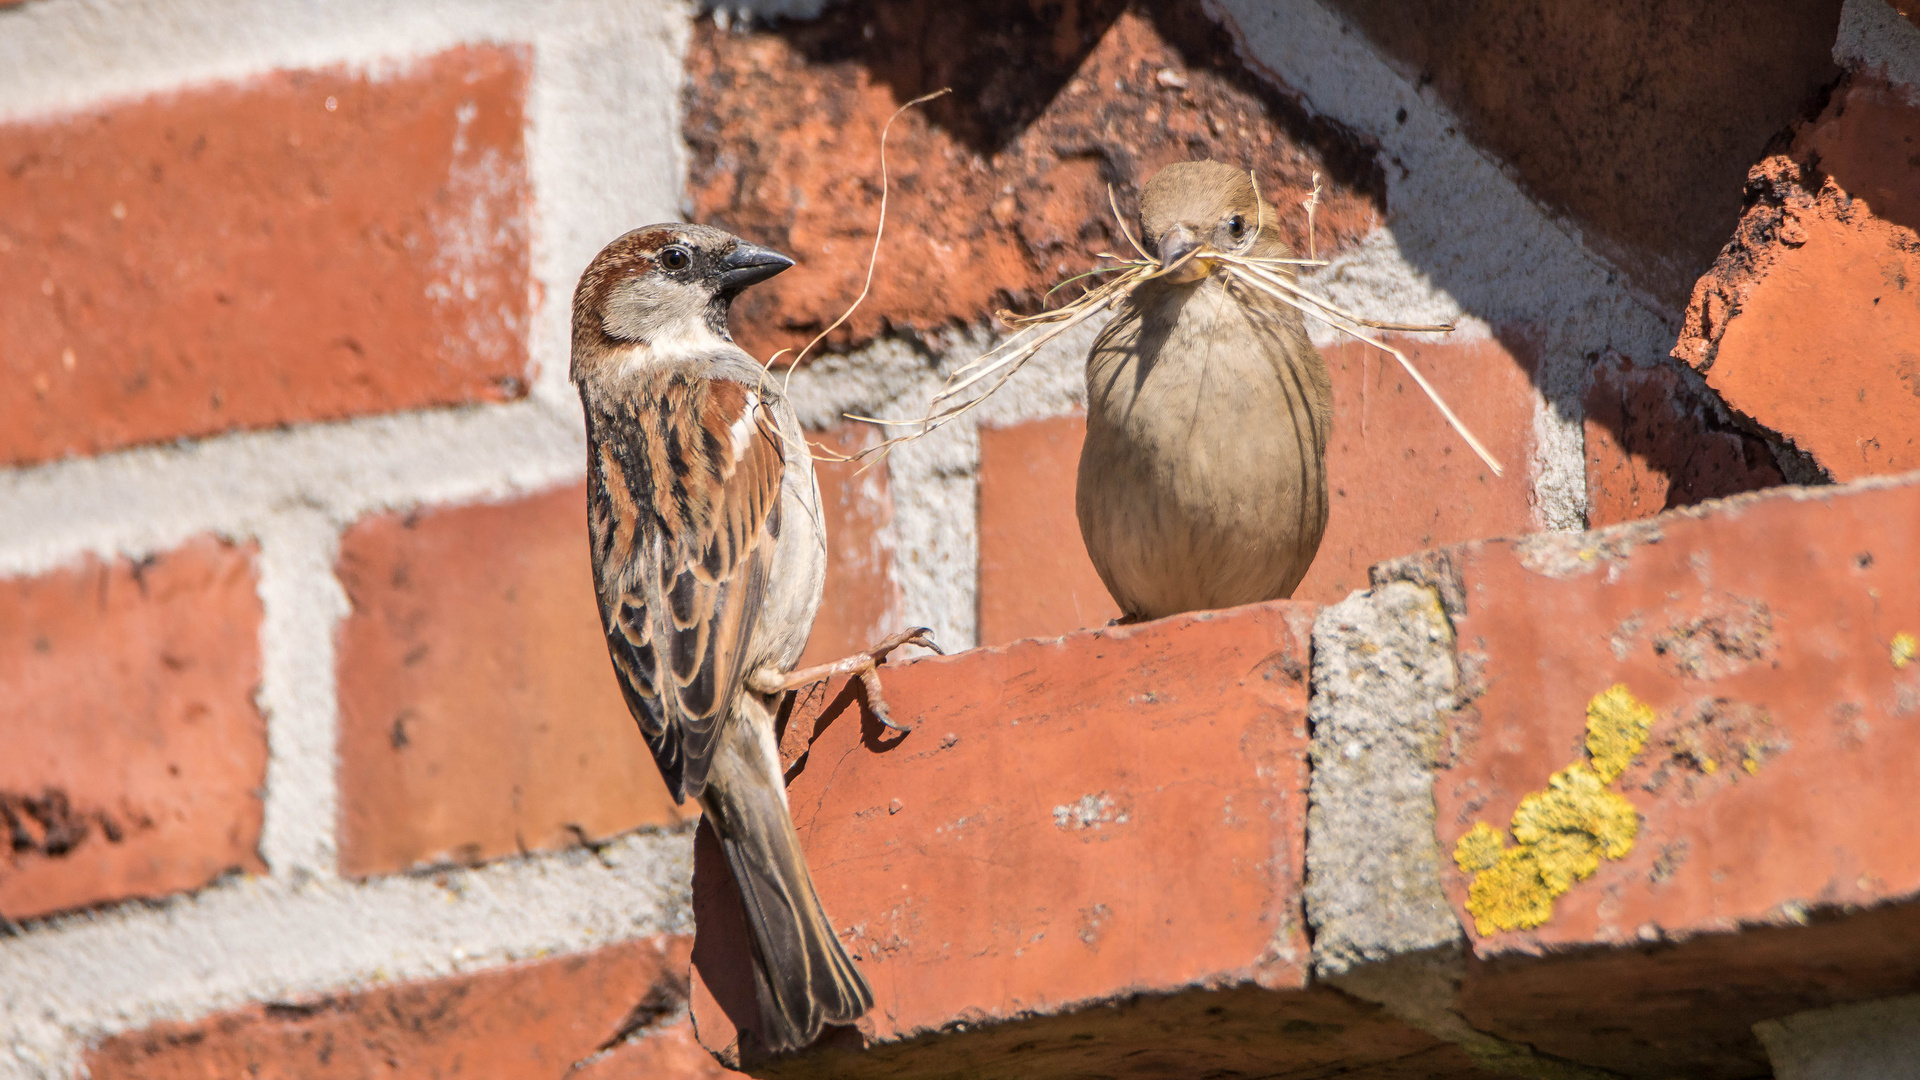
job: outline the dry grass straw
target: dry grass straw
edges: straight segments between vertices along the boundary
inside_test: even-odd
[[[847,418],[886,427],[912,429],[848,456],[817,447],[816,458],[835,461],[881,460],[893,447],[922,437],[963,416],[995,393],[1047,344],[1106,309],[1117,307],[1140,285],[1173,272],[1198,259],[1225,270],[1230,282],[1285,304],[1395,358],[1451,426],[1497,477],[1504,469],[1401,350],[1366,332],[1450,333],[1453,324],[1420,324],[1368,319],[1335,304],[1299,284],[1293,267],[1328,265],[1316,257],[1315,220],[1321,192],[1321,177],[1315,172],[1312,194],[1302,203],[1308,217],[1309,259],[1255,258],[1218,252],[1203,246],[1164,266],[1129,232],[1110,185],[1109,200],[1118,228],[1139,258],[1125,259],[1102,251],[1097,257],[1115,262],[1063,281],[1048,294],[1076,281],[1101,274],[1117,274],[1060,307],[1025,316],[1002,310],[996,316],[1015,331],[1007,340],[953,372],[931,402],[927,415],[911,420],[895,420],[845,413]],[[882,178],[881,217],[867,274],[869,288],[884,229],[887,196],[886,133],[883,128],[880,150]],[[818,342],[845,321],[868,293],[865,286],[852,307],[796,355],[794,366]],[[944,89],[907,102],[889,119],[887,127],[905,110],[949,92]],[[1264,228],[1264,201],[1258,198],[1257,176],[1252,176],[1261,217],[1256,223],[1255,238]]]
[[[879,145],[879,158],[882,186],[876,232],[862,289],[857,297],[837,319],[808,342],[795,356],[788,368],[783,385],[783,392],[789,386],[793,371],[811,350],[848,319],[867,297],[870,291],[881,243],[884,236],[890,181],[886,160],[886,146],[892,124],[907,110],[953,92],[951,87],[944,87],[913,99],[897,108],[883,127]],[[763,367],[768,368],[789,349],[780,349],[767,358]]]

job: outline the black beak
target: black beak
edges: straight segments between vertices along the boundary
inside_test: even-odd
[[[794,265],[794,260],[771,249],[741,241],[720,262],[720,285],[723,292],[732,294],[771,277]]]

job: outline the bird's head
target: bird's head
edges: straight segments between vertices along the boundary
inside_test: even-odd
[[[1176,282],[1191,282],[1206,277],[1213,269],[1204,257],[1208,252],[1255,257],[1287,257],[1291,252],[1279,237],[1277,210],[1258,196],[1248,171],[1224,163],[1209,160],[1175,163],[1164,168],[1149,181],[1142,196],[1141,222],[1146,245],[1159,256],[1163,265],[1170,265],[1193,252],[1199,253],[1166,278]]]
[[[638,228],[610,242],[594,259],[580,279],[573,301],[573,340],[577,365],[583,346],[644,346],[659,351],[731,339],[726,326],[730,303],[741,291],[794,265],[791,258],[707,225],[668,223]]]

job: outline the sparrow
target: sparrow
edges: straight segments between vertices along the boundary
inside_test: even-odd
[[[923,627],[906,631],[853,658],[796,672],[789,671],[806,644],[822,594],[826,555],[820,498],[810,455],[793,407],[763,367],[734,343],[726,326],[730,305],[739,292],[794,265],[790,258],[717,229],[694,224],[659,224],[631,231],[607,245],[582,274],[573,301],[571,375],[580,394],[588,436],[588,511],[591,561],[602,624],[620,689],[675,800],[697,799],[727,858],[747,915],[763,1044],[774,1053],[810,1044],[825,1024],[849,1024],[872,1006],[872,990],[835,934],[816,893],[790,816],[774,724],[778,694],[833,674],[854,673],[866,680],[870,708],[889,725],[873,669],[889,650],[909,641],[932,647]]]
[[[1149,180],[1142,197],[1140,230],[1168,272],[1135,286],[1087,354],[1087,430],[1077,475],[1076,508],[1084,543],[1097,571],[1128,622],[1288,597],[1305,575],[1319,546],[1328,516],[1325,454],[1331,427],[1331,381],[1297,310],[1237,282],[1207,261],[1208,252],[1254,257],[1292,257],[1275,230],[1276,210],[1259,198],[1248,172],[1216,161],[1171,164]]]

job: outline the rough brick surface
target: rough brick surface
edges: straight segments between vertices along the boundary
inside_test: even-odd
[[[1495,477],[1456,434],[1390,355],[1354,342],[1323,350],[1334,384],[1334,429],[1328,452],[1330,518],[1320,550],[1294,598],[1329,603],[1368,585],[1367,567],[1381,559],[1460,540],[1530,531],[1536,527],[1530,505],[1535,391],[1529,378],[1535,358],[1523,335],[1517,336],[1457,344],[1401,342],[1400,346],[1506,468],[1504,477]]]
[[[17,463],[228,430],[520,395],[525,377],[529,286],[523,102],[531,59],[521,50],[472,46],[414,62],[389,78],[342,70],[283,72],[244,83],[195,88],[61,118],[0,127],[0,337],[0,374],[13,389],[0,406],[0,462]]]
[[[1795,154],[1809,160],[1854,199],[1866,201],[1875,218],[1913,230],[1920,230],[1920,161],[1920,111],[1907,88],[1896,88],[1869,76],[1854,76],[1815,123],[1807,127],[1796,141]]]
[[[903,628],[900,588],[893,574],[892,520],[893,504],[885,462],[861,470],[864,464],[815,460],[828,545],[824,595],[800,666],[827,662],[867,648],[876,641]],[[871,424],[845,424],[825,432],[809,432],[807,436],[832,453],[850,456],[880,439]]]
[[[107,1039],[89,1054],[87,1066],[95,1080],[170,1080],[238,1076],[311,1080],[383,1077],[405,1080],[454,1077],[704,1080],[729,1075],[693,1045],[684,1023],[686,939],[658,938],[621,944],[586,954],[441,979],[316,999],[254,1006],[194,1022],[166,1023]]]
[[[1741,172],[1840,75],[1830,56],[1840,16],[1841,0],[1771,0],[1734,7],[1710,0],[1639,0],[1600,8],[1575,0],[1554,0],[1522,5],[1457,4],[1442,0],[1336,0],[1331,6],[1348,16],[1411,78],[1428,87],[1461,119],[1471,139],[1505,161],[1538,200],[1575,221],[1585,242],[1615,263],[1640,291],[1676,315],[1739,217]]]
[[[1798,134],[1792,153],[1763,161],[1749,176],[1750,207],[1725,251],[1696,288],[1675,356],[1694,365],[1732,408],[1791,442],[1839,480],[1920,467],[1920,233],[1920,200],[1912,195],[1920,152],[1920,112],[1885,86],[1861,79],[1835,98],[1821,119]]]
[[[1329,992],[1305,992],[1308,957],[1300,902],[1305,810],[1305,686],[1310,605],[1278,603],[1065,636],[890,667],[884,679],[894,716],[918,726],[906,737],[887,733],[861,709],[857,690],[839,682],[800,703],[786,728],[791,803],[824,902],[876,992],[876,1011],[814,1053],[756,1070],[795,1075],[992,1076],[1076,1074],[1253,1076],[1338,1062],[1406,1059],[1397,1075],[1473,1075],[1457,1053]],[[705,834],[696,854],[695,1025],[705,1045],[735,1054],[738,1023],[754,1024],[738,904],[717,848]]]
[[[1262,188],[1279,207],[1297,206],[1317,170],[1330,181],[1318,219],[1322,251],[1366,233],[1380,217],[1372,154],[1246,73],[1226,37],[1193,1],[1132,7],[1122,0],[1098,0],[1042,10],[1020,0],[936,6],[863,0],[828,6],[819,19],[741,33],[700,22],[689,50],[686,101],[692,218],[720,224],[800,258],[799,268],[751,291],[737,304],[742,344],[759,356],[802,343],[837,317],[861,289],[880,199],[878,144],[882,126],[900,103],[946,85],[956,92],[896,121],[889,140],[892,182],[886,242],[871,296],[830,343],[855,346],[887,328],[925,333],[983,320],[1008,303],[1030,308],[1051,285],[1095,265],[1095,253],[1131,250],[1113,226],[1106,186],[1114,184],[1122,212],[1137,221],[1137,189],[1160,165],[1207,156],[1258,168]],[[1294,213],[1278,224],[1303,247],[1305,215]]]
[[[252,551],[207,538],[137,563],[96,561],[30,578],[0,580],[0,801],[0,822],[8,841],[0,851],[0,917],[17,921],[65,909],[132,897],[157,897],[205,885],[229,870],[263,871],[257,849],[267,751],[265,725],[253,701],[260,676],[259,633],[261,614]]]
[[[1570,803],[1591,814],[1625,811],[1624,833],[1600,815],[1548,836],[1625,838],[1549,904],[1544,923],[1490,917],[1483,901],[1522,895],[1447,866],[1446,889],[1482,965],[1467,987],[1466,1018],[1482,1028],[1559,1055],[1637,1075],[1753,1076],[1765,1061],[1748,1029],[1756,1019],[1917,986],[1920,908],[1910,903],[1839,920],[1840,913],[1920,898],[1920,852],[1902,822],[1911,785],[1912,730],[1920,714],[1920,481],[1864,490],[1787,488],[1585,535],[1480,542],[1401,564],[1388,572],[1436,583],[1452,609],[1465,705],[1450,716],[1443,765],[1435,777],[1438,838],[1444,851],[1484,824],[1510,849],[1530,842],[1517,826],[1522,804],[1577,766],[1597,776],[1590,702],[1614,686],[1624,686],[1652,727],[1638,750],[1621,755],[1618,777]],[[1615,946],[1540,966],[1519,959],[1583,946]],[[1604,1010],[1605,1030],[1569,1019]]]
[[[999,644],[1025,637],[1053,636],[1086,627],[1100,627],[1121,614],[1087,555],[1075,509],[1078,461],[1085,434],[1085,418],[1077,415],[980,430],[979,505],[979,641],[987,645]]]
[[[1597,527],[1648,517],[1663,511],[1737,493],[1778,485],[1786,482],[1767,444],[1756,436],[1716,420],[1710,402],[1689,387],[1680,372],[1666,366],[1642,368],[1621,357],[1595,363],[1585,400],[1584,428],[1590,526]]]
[[[388,872],[423,863],[475,860],[601,838],[639,825],[671,825],[681,820],[617,688],[599,626],[588,561],[583,488],[577,486],[513,502],[371,517],[343,535],[338,572],[354,607],[339,633],[341,866],[349,874]]]
[[[886,732],[862,710],[858,689],[839,681],[798,703],[784,732],[792,805],[825,904],[875,989],[877,1008],[855,1028],[830,1032],[810,1053],[752,1066],[754,1075],[1021,1078],[1042,1075],[1251,1077],[1359,1066],[1381,1080],[1484,1077],[1465,1054],[1347,997],[1305,987],[1307,956],[1300,900],[1305,800],[1305,686],[1310,605],[1277,603],[1034,641],[888,668],[885,687],[896,716],[920,726],[904,738]],[[703,829],[696,847],[694,1021],[703,1043],[731,1057],[753,1015],[737,897],[716,845]]]

